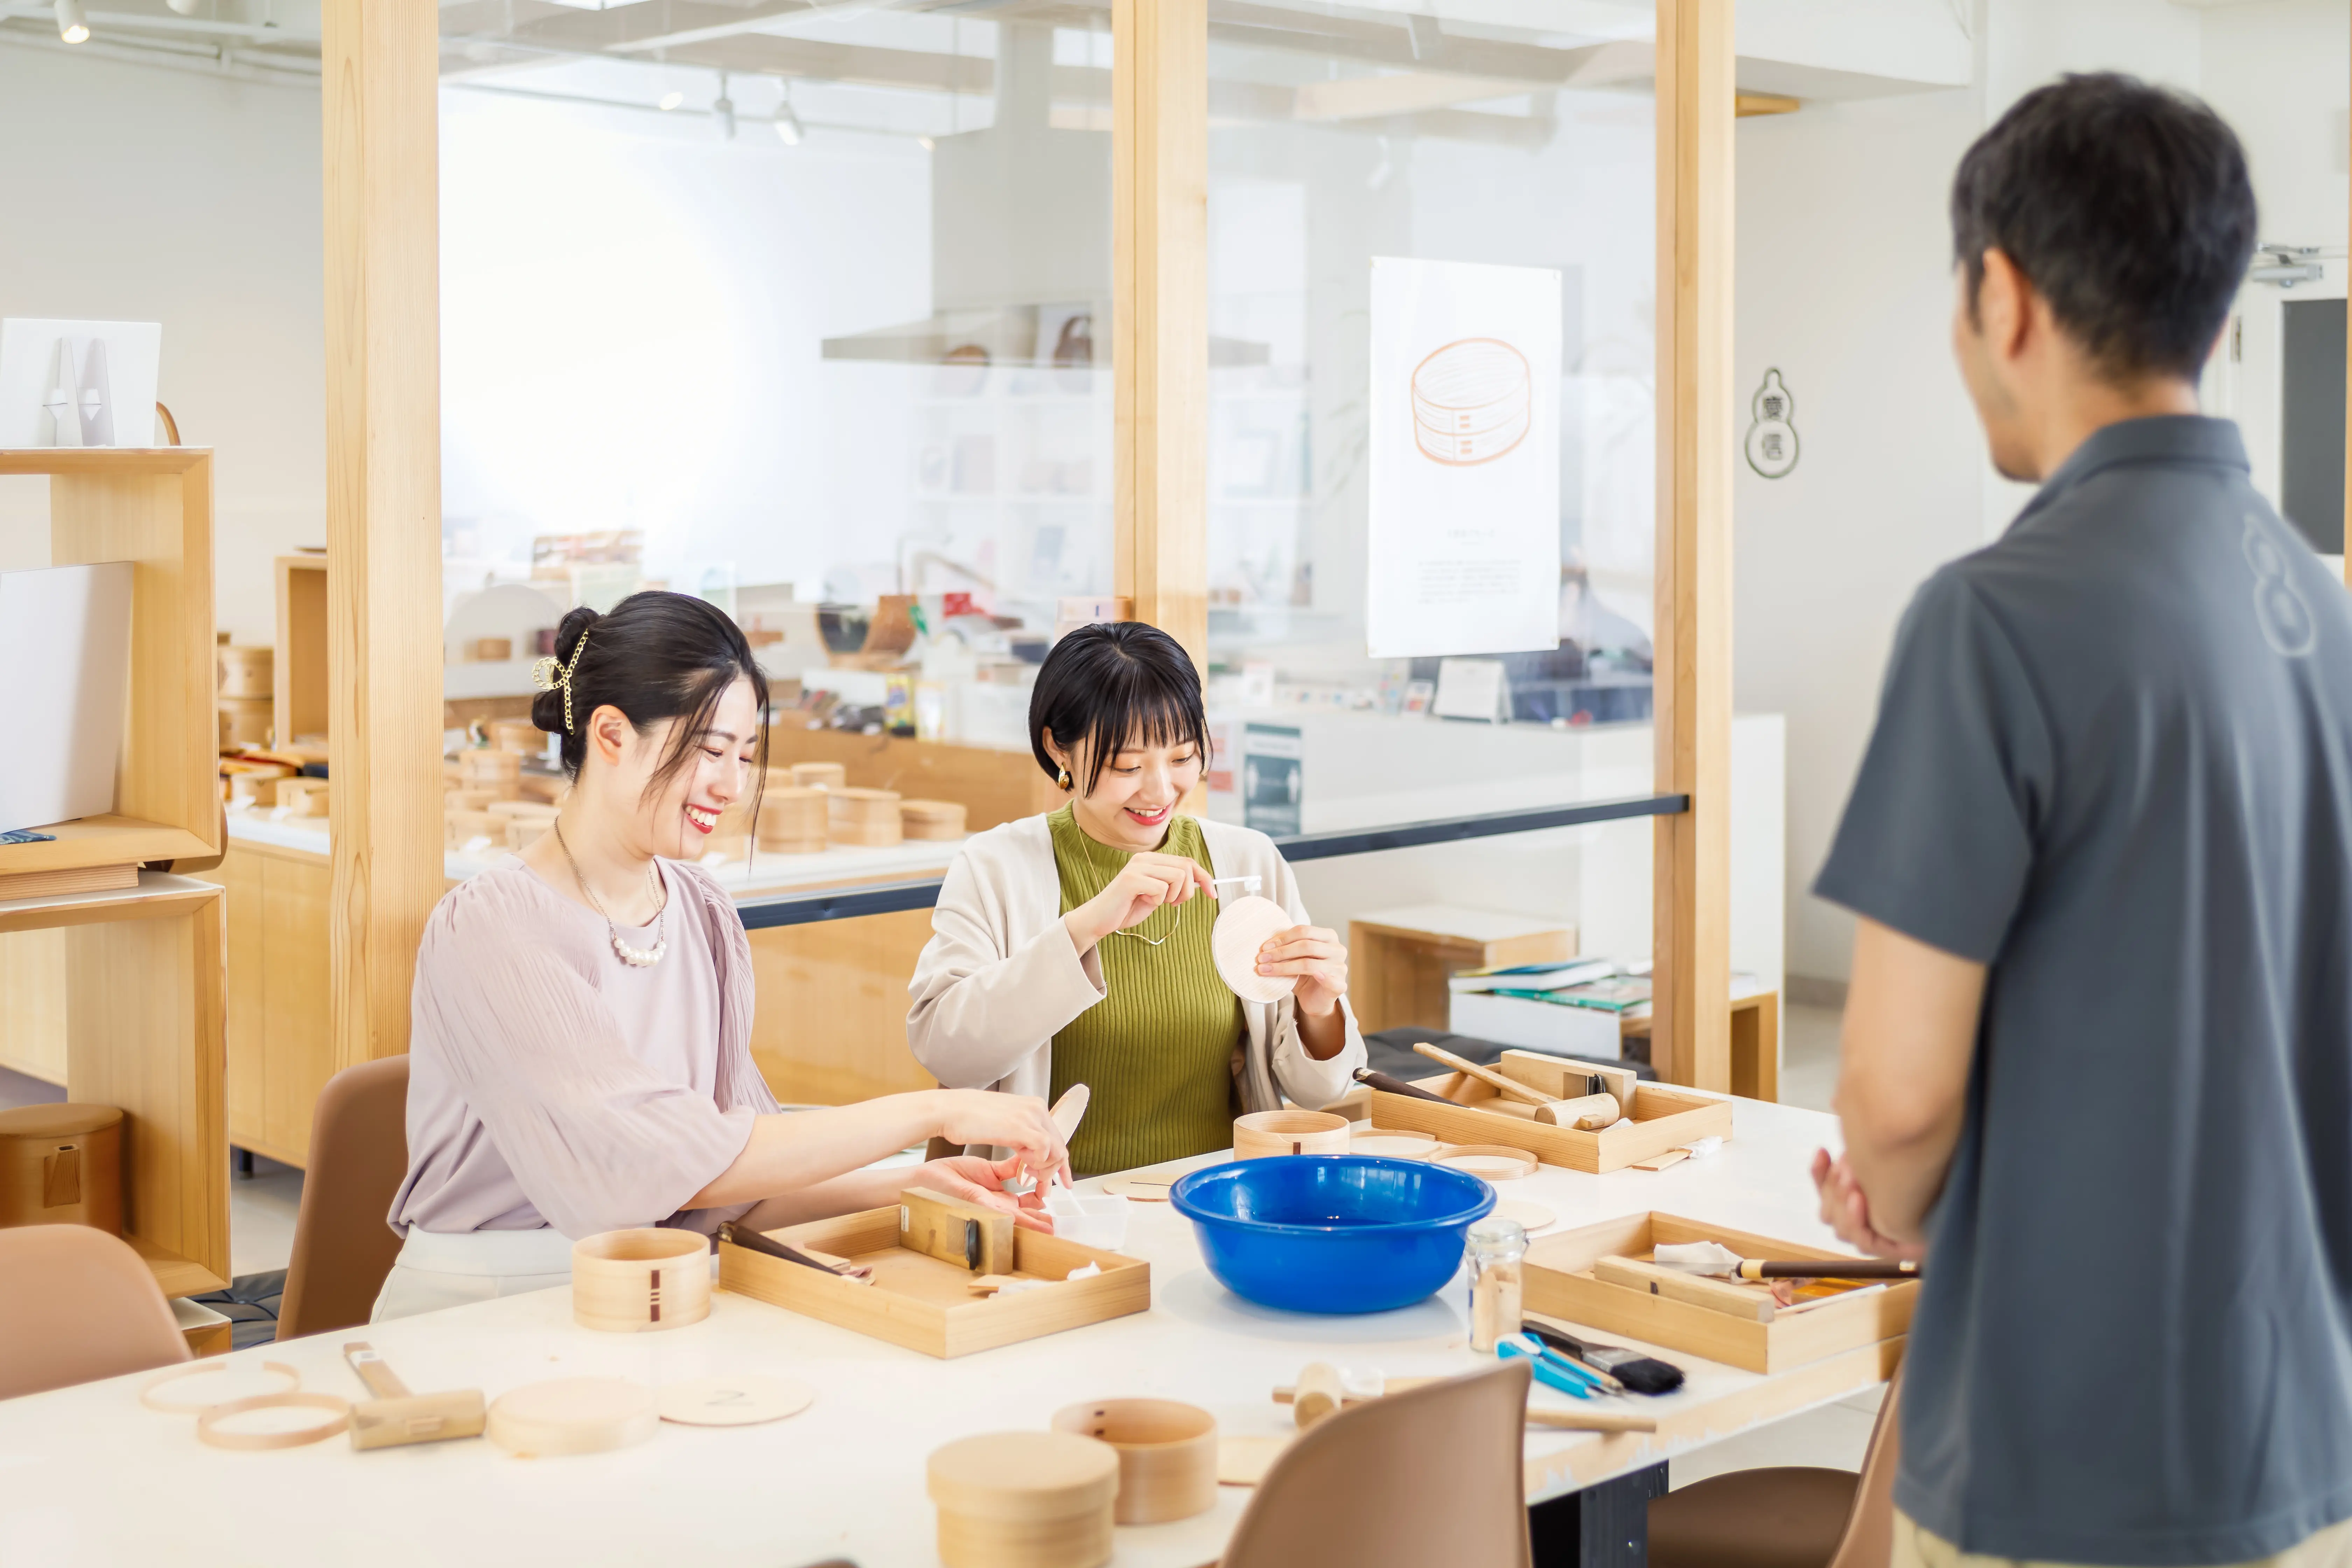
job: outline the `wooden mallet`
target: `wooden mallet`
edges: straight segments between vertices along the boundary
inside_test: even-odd
[[[1413,1046],[1415,1052],[1494,1088],[1510,1104],[1481,1108],[1503,1110],[1542,1123],[1582,1130],[1600,1130],[1613,1124],[1622,1115],[1618,1100],[1610,1094],[1597,1094],[1572,1100],[1557,1099],[1423,1041]],[[1521,1111],[1523,1106],[1534,1109]]]
[[[352,1404],[349,1426],[352,1448],[362,1450],[481,1436],[488,1417],[480,1390],[457,1390],[420,1395],[412,1394],[368,1342],[353,1342],[343,1346],[347,1362],[375,1397]]]

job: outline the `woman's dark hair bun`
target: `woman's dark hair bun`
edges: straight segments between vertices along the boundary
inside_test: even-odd
[[[530,713],[536,727],[561,736],[560,752],[565,773],[576,778],[584,761],[586,729],[597,709],[617,708],[642,734],[668,720],[682,720],[650,784],[656,788],[673,776],[690,755],[694,739],[707,731],[720,699],[738,679],[749,681],[762,721],[757,779],[765,773],[764,719],[769,699],[767,680],[740,627],[730,617],[701,598],[664,591],[646,591],[630,595],[604,614],[582,605],[564,615],[553,641],[558,689],[536,693]],[[566,723],[566,681],[571,721]]]
[[[559,668],[568,666],[583,635],[602,617],[600,612],[583,605],[566,612],[559,625],[551,649]],[[532,723],[541,731],[562,735],[566,730],[564,694],[560,689],[536,693],[530,715]],[[585,719],[575,703],[574,711],[577,718]]]

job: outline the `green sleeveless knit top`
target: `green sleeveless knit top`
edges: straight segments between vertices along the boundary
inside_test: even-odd
[[[1090,1108],[1071,1143],[1072,1169],[1083,1178],[1224,1149],[1232,1142],[1233,1101],[1232,1053],[1246,1029],[1241,1002],[1214,972],[1210,938],[1217,906],[1203,893],[1185,904],[1160,909],[1129,933],[1106,936],[1097,948],[1107,994],[1052,1037],[1052,1097],[1080,1082],[1091,1086]],[[1088,838],[1066,805],[1048,817],[1065,914],[1098,894],[1122,870],[1130,854]],[[1176,814],[1160,852],[1189,858],[1215,874],[1198,821]]]

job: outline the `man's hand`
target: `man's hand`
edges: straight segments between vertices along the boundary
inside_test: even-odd
[[[1919,1262],[1927,1257],[1925,1245],[1905,1244],[1879,1233],[1871,1224],[1868,1199],[1854,1178],[1844,1156],[1833,1160],[1825,1149],[1817,1151],[1811,1171],[1821,1198],[1821,1217],[1844,1243],[1870,1256]]]

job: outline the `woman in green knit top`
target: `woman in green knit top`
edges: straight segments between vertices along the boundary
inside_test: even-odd
[[[1088,1112],[1071,1145],[1071,1166],[1082,1175],[1127,1169],[1230,1147],[1234,1115],[1293,1103],[1319,1108],[1348,1090],[1365,1051],[1345,998],[1348,954],[1333,931],[1308,924],[1290,868],[1263,833],[1178,813],[1210,761],[1199,676],[1180,645],[1148,625],[1120,623],[1084,627],[1062,638],[1041,668],[1029,715],[1034,754],[1070,798],[1060,809],[974,835],[950,869],[910,990],[909,1039],[916,1057],[944,1084],[1054,1097],[1082,1082],[1092,1091]],[[1257,973],[1297,977],[1295,992],[1275,1004],[1245,1004],[1219,978],[1211,957],[1215,879],[1251,877],[1295,921],[1260,949]]]

